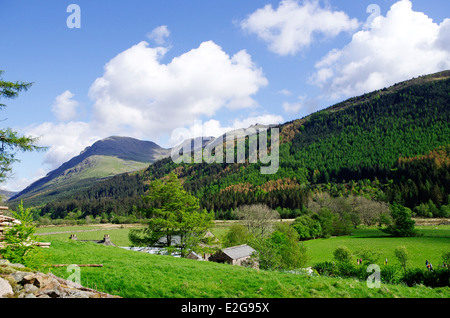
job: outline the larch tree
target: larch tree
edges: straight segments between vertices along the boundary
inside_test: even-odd
[[[36,145],[38,139],[33,137],[21,136],[10,128],[0,128],[0,182],[4,182],[12,170],[12,163],[19,161],[15,156],[18,150],[24,152],[47,149]],[[0,110],[7,106],[1,102],[1,99],[12,99],[17,98],[20,92],[28,90],[32,85],[32,83],[18,82],[19,81],[13,82],[3,81],[2,78],[4,71],[0,70]]]

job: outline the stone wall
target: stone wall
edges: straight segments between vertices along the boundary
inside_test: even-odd
[[[6,260],[0,260],[0,298],[122,298],[84,287],[79,284],[58,277],[50,273],[46,274],[35,271],[31,271],[21,264],[12,264]]]

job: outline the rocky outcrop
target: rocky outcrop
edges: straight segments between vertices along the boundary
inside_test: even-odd
[[[84,287],[79,284],[58,277],[50,273],[46,274],[36,271],[32,271],[21,264],[15,264],[0,258],[0,298],[120,298],[120,297],[101,292],[88,288]]]

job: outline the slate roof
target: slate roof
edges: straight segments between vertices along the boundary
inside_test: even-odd
[[[255,250],[251,247],[245,244],[237,246],[236,246],[223,249],[222,252],[228,256],[232,259],[238,259],[250,256]]]

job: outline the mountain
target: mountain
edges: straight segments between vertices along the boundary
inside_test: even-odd
[[[15,192],[6,190],[0,190],[0,196],[3,201],[5,201],[14,196],[19,192]]]
[[[326,192],[333,196],[353,194],[369,197],[373,200],[389,202],[399,200],[416,212],[435,216],[447,213],[450,197],[450,108],[450,70],[413,79],[376,91],[349,99],[301,118],[272,127],[280,130],[279,169],[275,174],[260,174],[261,163],[185,163],[175,164],[169,156],[156,161],[137,175],[124,174],[113,177],[49,203],[42,207],[40,213],[53,218],[63,218],[71,211],[78,208],[85,215],[108,217],[146,216],[135,212],[144,207],[141,197],[147,191],[149,182],[173,172],[182,180],[185,188],[199,198],[202,208],[213,210],[218,218],[232,218],[232,210],[243,204],[263,203],[286,212],[284,216],[291,217],[303,209],[314,192]]]
[[[135,171],[146,168],[150,164],[161,158],[167,157],[170,153],[170,149],[165,149],[153,142],[140,140],[128,137],[112,136],[98,141],[86,148],[77,156],[64,163],[58,168],[50,172],[44,177],[36,181],[23,190],[10,198],[8,202],[14,202],[22,199],[30,203],[37,204],[47,202],[63,195],[66,195],[87,187],[100,180],[122,173]]]

